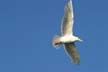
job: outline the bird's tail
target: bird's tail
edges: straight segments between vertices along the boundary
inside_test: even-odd
[[[60,38],[60,36],[56,35],[53,40],[53,45],[55,48],[59,48],[61,43]]]
[[[80,64],[80,56],[77,50],[77,48],[76,48],[74,43],[68,43],[64,44],[65,46],[65,48],[70,57],[73,61],[73,63],[78,64]]]

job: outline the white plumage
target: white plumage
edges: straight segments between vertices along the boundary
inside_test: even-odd
[[[83,41],[79,38],[73,35],[73,31],[74,17],[73,11],[72,0],[69,0],[68,4],[65,6],[65,11],[64,16],[62,22],[61,28],[62,36],[55,36],[54,41],[53,39],[53,43],[54,47],[58,48],[61,44],[64,44],[65,49],[69,55],[72,60],[73,58],[73,62],[77,64],[81,63],[80,62],[80,57],[76,47],[75,46],[74,42],[78,41],[82,42]]]

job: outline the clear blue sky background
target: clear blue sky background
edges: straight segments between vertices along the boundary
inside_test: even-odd
[[[61,46],[61,48],[57,50],[52,46],[52,40],[55,34],[61,35],[60,34],[61,20],[64,13],[64,5],[67,4],[67,0],[0,0],[0,72],[108,72],[108,52],[107,54],[108,48],[108,37],[107,29],[108,27],[108,1],[106,0],[73,0],[74,5],[75,21],[74,27],[75,35],[80,37],[85,41],[82,43],[76,43],[78,49],[81,56],[81,63],[79,66],[71,63],[69,58],[68,57],[65,53],[63,46]]]

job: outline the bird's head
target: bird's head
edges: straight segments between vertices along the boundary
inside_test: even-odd
[[[53,40],[53,46],[56,48],[60,47],[61,41],[60,42],[60,37],[59,36],[55,36]]]
[[[61,44],[62,43],[58,41],[54,41],[56,42],[53,42],[53,46],[56,48],[59,48]]]

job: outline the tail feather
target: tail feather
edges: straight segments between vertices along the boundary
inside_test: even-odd
[[[73,63],[78,64],[80,64],[80,56],[77,50],[77,48],[76,48],[74,43],[65,43],[64,46],[65,44],[65,48],[67,52],[73,61]]]

